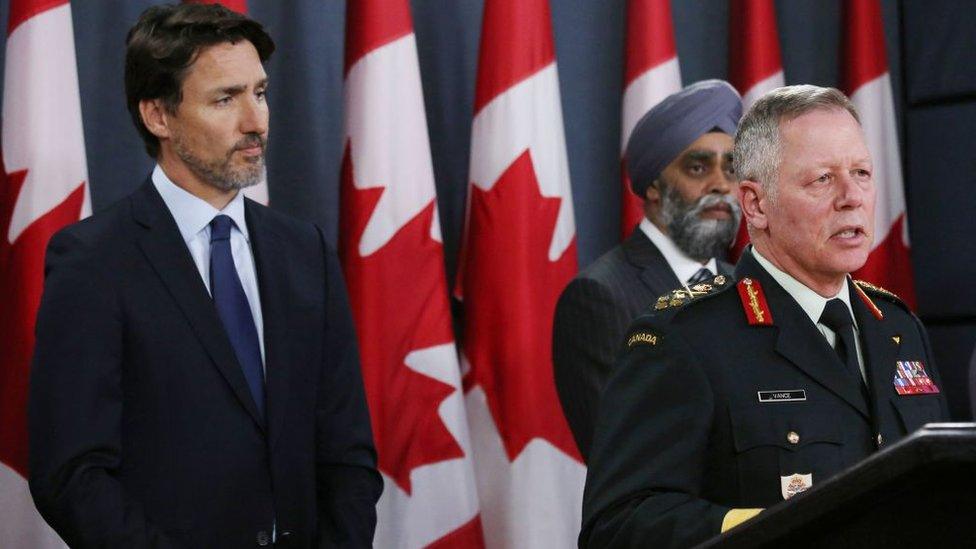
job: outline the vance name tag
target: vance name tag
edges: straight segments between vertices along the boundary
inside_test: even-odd
[[[759,402],[767,403],[772,402],[784,402],[805,401],[806,397],[805,390],[778,390],[774,391],[758,391],[758,398]]]

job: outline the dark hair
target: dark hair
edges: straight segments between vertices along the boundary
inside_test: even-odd
[[[143,122],[139,108],[140,101],[148,99],[160,99],[167,111],[174,113],[182,100],[182,85],[187,72],[202,50],[210,46],[227,42],[234,44],[246,39],[254,45],[262,62],[266,61],[275,49],[274,42],[259,23],[217,4],[187,4],[155,6],[145,10],[127,35],[124,83],[128,110],[150,156],[157,158],[160,148],[158,138],[149,131]]]

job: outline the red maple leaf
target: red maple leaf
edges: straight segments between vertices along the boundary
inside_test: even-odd
[[[7,238],[14,208],[27,175],[26,169],[8,175],[0,162],[0,174],[7,174],[0,182],[0,304],[0,376],[0,460],[26,477],[27,473],[27,406],[28,384],[31,357],[33,352],[35,319],[42,292],[44,255],[48,240],[57,230],[79,219],[84,197],[84,181],[53,209],[35,220],[11,243]]]
[[[380,249],[364,258],[358,252],[358,246],[365,228],[383,192],[384,188],[356,189],[353,185],[353,170],[348,146],[343,159],[340,213],[340,251],[360,346],[361,362],[380,468],[407,493],[411,493],[410,472],[416,467],[465,456],[463,451],[438,414],[439,405],[455,391],[454,387],[410,369],[403,361],[410,352],[453,342],[446,282],[442,260],[442,245],[430,237],[434,208],[434,200],[404,226]]]
[[[424,549],[473,549],[485,547],[483,532],[480,515],[476,515],[473,519],[442,537],[427,545]]]
[[[582,462],[556,394],[551,357],[552,326],[555,307],[559,294],[578,268],[575,238],[557,261],[549,261],[548,254],[562,198],[544,198],[540,193],[529,150],[525,150],[512,164],[488,192],[472,186],[467,241],[461,278],[465,308],[464,349],[471,368],[465,380],[465,389],[479,384],[486,394],[489,407],[504,444],[509,460],[513,461],[533,437],[545,439],[568,455]]]

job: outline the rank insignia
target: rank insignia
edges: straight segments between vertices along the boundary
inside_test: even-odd
[[[897,394],[902,395],[931,394],[940,393],[939,389],[930,378],[921,361],[896,361],[895,374],[893,384]]]
[[[708,283],[697,283],[690,287],[687,286],[675,289],[657,298],[653,306],[653,310],[660,311],[672,307],[679,307],[696,299],[717,292],[716,286]]]
[[[726,281],[726,277],[723,275],[718,275],[713,279],[713,283],[720,286],[724,285]]]
[[[802,492],[812,487],[812,473],[808,474],[797,474],[781,476],[781,489],[784,500],[790,499],[797,494]]]
[[[738,282],[737,289],[740,296],[745,314],[750,325],[773,325],[773,318],[759,281],[748,277]]]
[[[648,345],[655,346],[658,342],[658,335],[648,332],[640,331],[634,333],[628,338],[627,345],[628,347],[632,347],[636,345]]]

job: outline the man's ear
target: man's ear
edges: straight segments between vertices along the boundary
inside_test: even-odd
[[[144,99],[140,101],[139,106],[140,113],[143,123],[149,131],[159,139],[169,138],[171,134],[169,126],[170,118],[170,114],[165,108],[161,100],[157,99]]]
[[[644,196],[645,202],[649,203],[653,203],[660,204],[661,198],[660,186],[659,182],[656,180],[652,181],[645,191]]]
[[[768,202],[765,190],[759,182],[748,180],[744,180],[739,183],[736,191],[739,202],[742,209],[742,214],[748,225],[757,229],[762,230],[766,229],[768,225],[768,220],[764,210]]]

